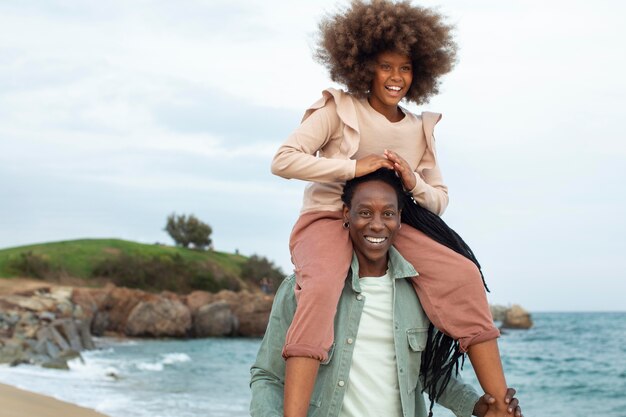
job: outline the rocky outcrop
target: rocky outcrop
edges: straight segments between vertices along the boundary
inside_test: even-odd
[[[22,363],[33,363],[60,369],[68,369],[67,360],[79,356],[79,351],[95,348],[90,331],[90,321],[84,317],[82,308],[71,301],[72,287],[57,287],[39,289],[34,291],[0,296],[0,363],[8,363],[15,365]]]
[[[227,337],[231,336],[258,337],[263,335],[269,319],[273,297],[262,293],[223,291],[215,294],[201,291],[196,291],[184,296],[168,292],[154,294],[139,290],[109,285],[103,288],[79,288],[51,286],[28,291],[0,295],[0,363],[36,363],[48,367],[67,369],[67,361],[78,355],[80,351],[95,348],[91,334],[139,337]]]
[[[528,329],[532,327],[533,323],[529,312],[524,309],[518,305],[514,305],[508,308],[502,321],[502,328],[507,329]]]

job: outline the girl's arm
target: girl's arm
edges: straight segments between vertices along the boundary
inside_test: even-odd
[[[319,151],[330,154],[338,153],[343,136],[343,124],[337,114],[335,100],[329,99],[325,106],[313,112],[288,138],[280,147],[274,157],[271,166],[272,173],[287,179],[297,179],[322,183],[347,181],[355,176],[356,161],[344,158],[340,159],[335,159],[328,157],[317,156]]]

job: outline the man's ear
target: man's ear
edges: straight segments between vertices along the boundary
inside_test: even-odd
[[[350,210],[344,203],[343,208],[343,216],[344,222],[348,222],[349,220],[349,212]]]

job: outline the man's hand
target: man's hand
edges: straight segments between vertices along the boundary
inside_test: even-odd
[[[505,397],[505,401],[508,405],[507,412],[508,410],[509,415],[513,415],[516,417],[523,417],[521,409],[519,405],[519,400],[515,398],[516,390],[512,388],[508,388]],[[473,415],[480,417],[485,417],[489,409],[490,405],[495,404],[495,398],[488,394],[484,394],[479,400],[476,404],[473,411]]]

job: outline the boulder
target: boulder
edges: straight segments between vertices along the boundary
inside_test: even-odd
[[[125,334],[126,323],[131,313],[136,306],[144,300],[150,298],[150,295],[142,291],[126,288],[120,288],[116,287],[108,291],[102,301],[99,309],[94,320],[97,321],[98,328],[92,328],[93,333],[98,335],[102,334],[106,331],[110,331],[122,334]]]
[[[533,323],[529,312],[528,312],[518,305],[514,305],[507,310],[507,311],[504,319],[502,323],[502,328],[509,329],[528,329],[532,327]]]
[[[152,296],[151,298],[137,303],[130,313],[125,323],[124,334],[131,336],[172,337],[181,337],[186,336],[191,328],[191,314],[188,308],[180,301],[158,296]]]
[[[213,303],[204,305],[198,308],[193,316],[193,328],[195,337],[222,337],[232,335],[236,333],[238,326],[238,321],[233,313],[229,304],[224,301],[218,301]]]
[[[194,315],[200,307],[201,307],[211,303],[215,300],[216,294],[204,291],[193,291],[185,297],[185,303]]]
[[[47,311],[51,311],[55,309],[55,300],[51,298],[40,295],[29,296],[15,295],[10,295],[2,297],[4,301],[22,309],[38,312]]]
[[[242,291],[234,302],[235,306],[231,302],[231,307],[239,321],[238,335],[248,337],[263,337],[268,324],[273,301],[273,297],[262,293],[251,293],[246,291]]]
[[[490,310],[492,317],[494,321],[502,321],[505,319],[506,313],[508,309],[507,307],[500,305],[490,305]]]
[[[21,340],[13,339],[7,339],[3,340],[0,340],[0,364],[7,363],[15,363],[24,359],[25,354],[24,352],[25,348],[25,344]]]

